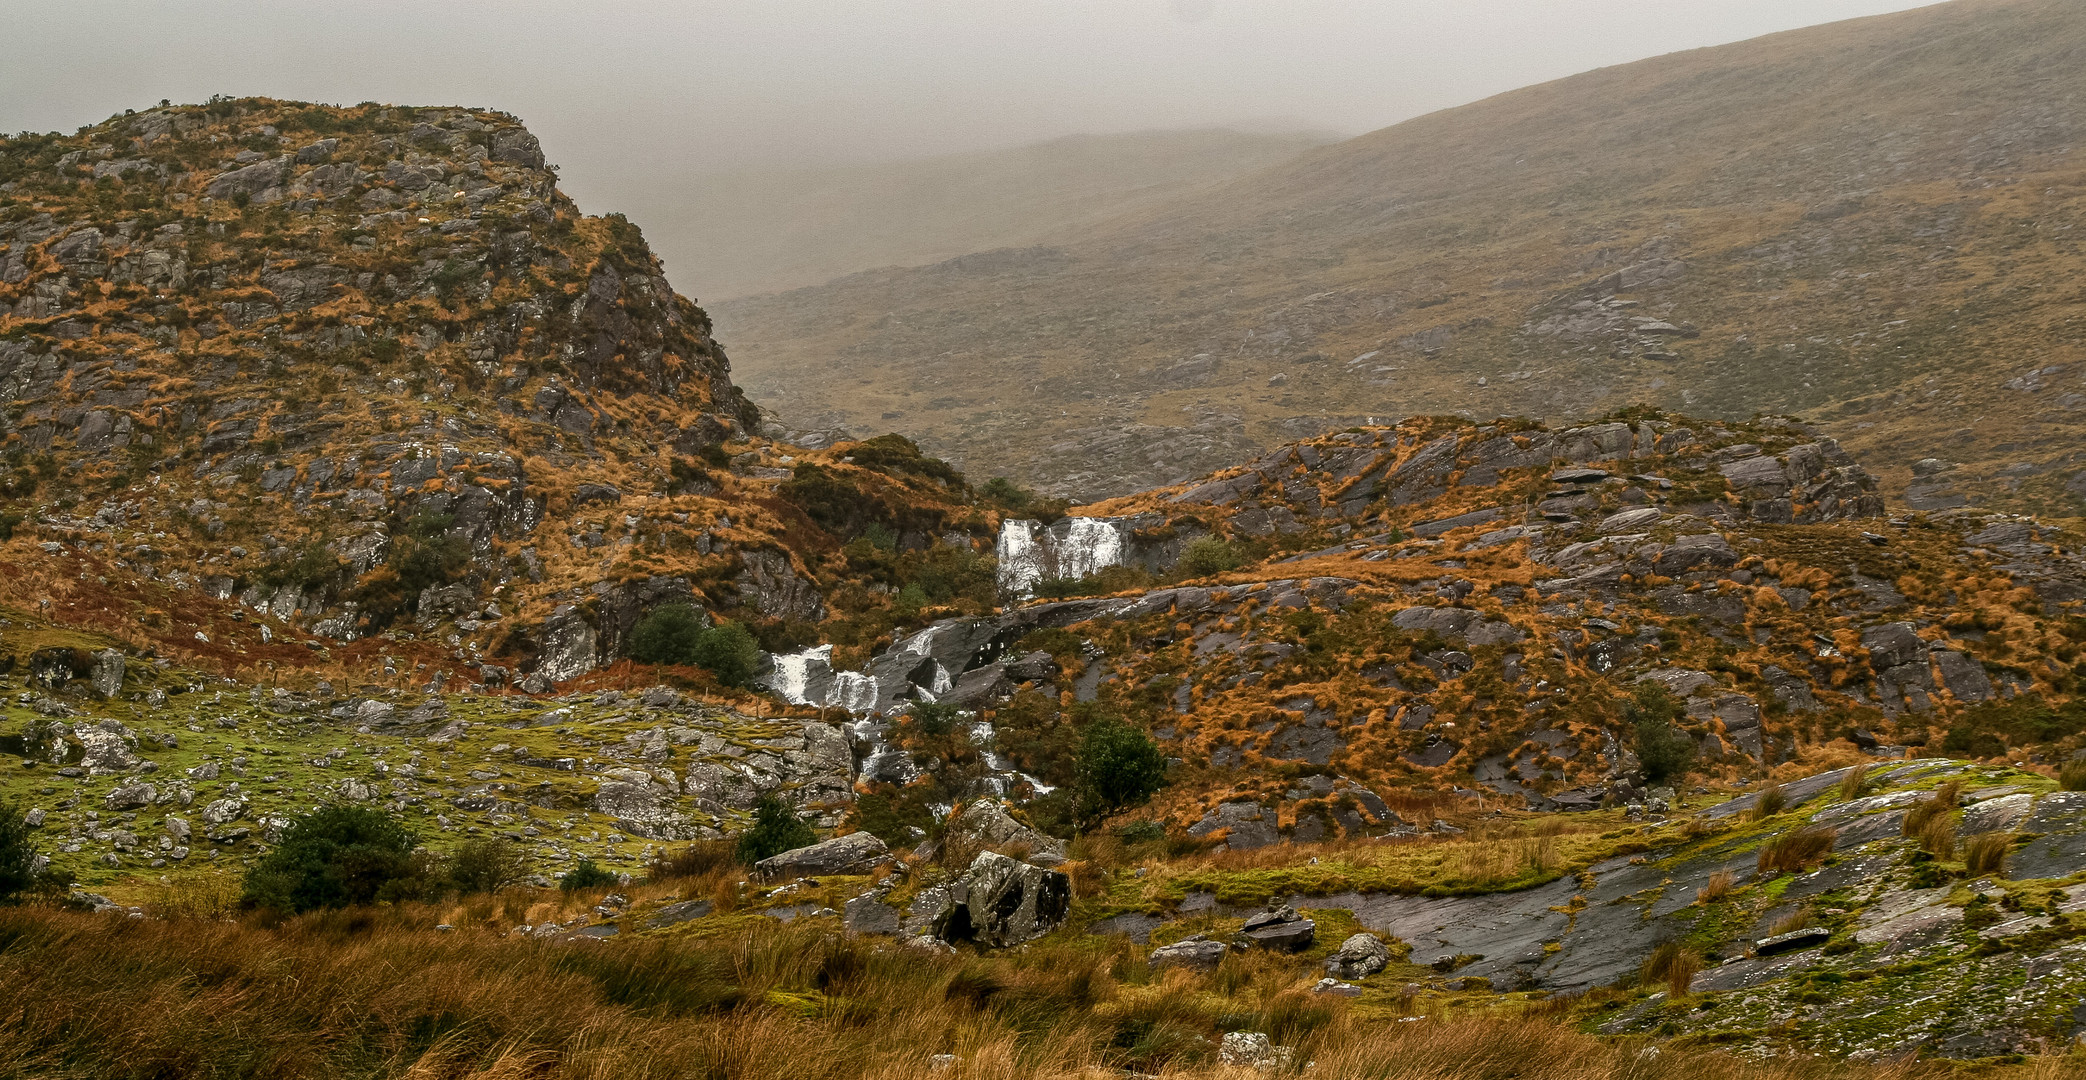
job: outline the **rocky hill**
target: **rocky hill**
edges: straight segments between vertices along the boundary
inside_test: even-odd
[[[1884,489],[1914,505],[2075,514],[2081,497],[2075,449],[2083,390],[2073,341],[2077,167],[2078,50],[2086,46],[2086,13],[2058,0],[1964,0],[1604,69],[1403,123],[1048,245],[974,254],[929,268],[875,273],[719,308],[743,372],[765,406],[863,431],[899,426],[963,468],[1006,472],[1053,491],[1088,500],[1181,480],[1307,435],[1414,414],[1529,415],[1565,422],[1640,401],[1705,416],[1798,415],[1817,423],[1876,468]]]

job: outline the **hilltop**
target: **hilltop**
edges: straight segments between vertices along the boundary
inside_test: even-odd
[[[1816,421],[1876,468],[1886,490],[1919,506],[2075,513],[2080,384],[2074,346],[2078,127],[2074,109],[2086,12],[2052,0],[1964,0],[1604,69],[1408,121],[1038,247],[973,254],[928,268],[883,271],[719,307],[719,318],[764,406],[864,430],[900,423],[934,453],[1084,500],[1177,481],[1309,434],[1414,414],[1527,415],[1566,421],[1636,402],[1732,420],[1764,411]]]

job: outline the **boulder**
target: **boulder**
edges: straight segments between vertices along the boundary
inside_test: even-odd
[[[1230,950],[1224,943],[1197,936],[1154,949],[1148,954],[1147,961],[1149,967],[1179,966],[1198,971],[1214,970]]]
[[[761,860],[755,865],[755,875],[763,880],[770,881],[809,876],[865,874],[890,859],[890,852],[884,842],[870,833],[858,832],[789,851]]]
[[[1392,958],[1389,948],[1382,940],[1370,934],[1359,933],[1345,940],[1335,954],[1326,961],[1325,969],[1329,975],[1339,979],[1356,979],[1365,978],[1384,969]]]
[[[1064,873],[1032,866],[989,851],[980,853],[962,877],[937,891],[939,908],[931,923],[933,936],[947,943],[972,942],[985,947],[1008,948],[1044,935],[1057,926],[1069,911],[1071,897],[1070,880]]]
[[[158,799],[158,790],[153,784],[144,782],[118,786],[104,797],[104,805],[111,810],[129,810],[151,805]]]
[[[1309,948],[1315,940],[1315,922],[1301,916],[1293,907],[1285,907],[1258,914],[1247,919],[1239,935],[1239,942],[1246,946],[1285,952],[1298,952]]]
[[[899,935],[903,929],[901,913],[885,901],[881,893],[869,893],[849,899],[844,906],[843,923],[846,930],[852,934]]]
[[[105,649],[95,654],[90,679],[95,691],[104,699],[113,699],[121,690],[126,668],[123,652],[113,649]]]

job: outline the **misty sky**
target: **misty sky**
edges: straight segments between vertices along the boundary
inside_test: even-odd
[[[166,98],[188,103],[218,93],[353,103],[365,100],[495,107],[521,115],[540,136],[584,210],[599,214],[658,171],[735,170],[783,163],[873,160],[1012,145],[1066,134],[1206,126],[1306,127],[1354,134],[1523,85],[1610,64],[1817,23],[1920,6],[1906,0],[698,0],[601,3],[489,0],[0,0],[0,131],[70,129]]]

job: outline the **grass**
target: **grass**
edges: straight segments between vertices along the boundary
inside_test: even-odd
[[[1704,964],[1701,954],[1678,941],[1668,941],[1656,947],[1646,959],[1640,969],[1640,982],[1647,985],[1664,983],[1671,998],[1685,997],[1690,991],[1693,980]]]
[[[1907,812],[1901,827],[1902,836],[1917,840],[1922,850],[1942,859],[1952,858],[1955,852],[1956,830],[1953,815],[1961,800],[1961,781],[1951,780],[1936,788],[1930,797],[1917,803]]]
[[[1994,832],[1981,834],[1970,839],[1963,847],[1963,860],[1966,873],[1973,877],[2004,877],[2007,857],[2011,850],[2015,837],[2009,833]]]
[[[660,937],[574,944],[516,939],[472,927],[438,933],[436,909],[405,908],[321,914],[283,921],[133,920],[36,908],[0,909],[0,1075],[49,1077],[368,1078],[387,1077],[558,1080],[587,1077],[829,1080],[929,1076],[934,1054],[954,1054],[962,1078],[1072,1077],[1121,1068],[1180,1077],[1218,1076],[1213,1043],[1226,1030],[1264,1031],[1332,1080],[1510,1080],[1914,1080],[1945,1075],[1939,1066],[1854,1066],[1810,1059],[1751,1062],[1702,1047],[1673,1046],[1652,1057],[1630,1043],[1597,1040],[1539,1015],[1490,1012],[1388,1024],[1360,1005],[1308,993],[1312,974],[1292,959],[1268,954],[1234,957],[1212,974],[1148,970],[1136,946],[1075,942],[986,957],[937,955],[841,937],[820,926],[768,923],[730,935],[696,940]],[[1648,975],[1683,996],[1702,959],[1675,944]],[[2052,1059],[1989,1075],[2054,1080],[2064,1063]]]
[[[1830,853],[1838,835],[1837,830],[1819,827],[1803,827],[1781,833],[1761,848],[1756,866],[1763,876],[1778,873],[1802,873],[1822,863]]]
[[[2060,789],[2066,791],[2086,791],[2086,760],[2073,760],[2065,763],[2059,771],[2058,778]]]

